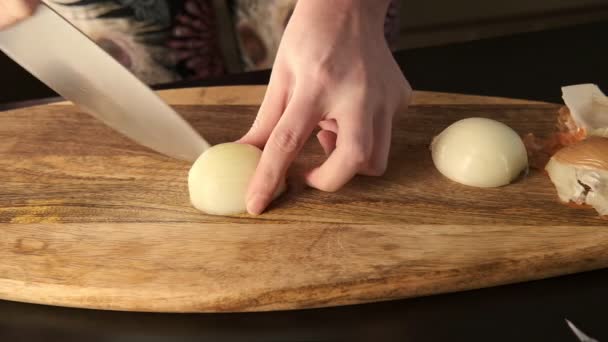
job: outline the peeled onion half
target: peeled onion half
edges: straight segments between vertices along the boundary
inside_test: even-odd
[[[234,215],[246,212],[246,195],[249,184],[261,157],[262,151],[258,148],[252,145],[236,143],[226,143],[216,145],[206,150],[195,162],[189,171],[188,180],[190,199],[194,207],[208,214],[217,215]],[[279,196],[286,188],[284,182],[275,193],[275,198]]]
[[[550,160],[545,168],[557,190],[558,195],[561,201],[567,203],[575,203],[581,205],[589,205],[596,209],[601,216],[608,217],[608,138],[602,137],[590,137],[584,140],[564,148],[557,152]]]
[[[431,147],[433,161],[436,167],[443,175],[451,180],[465,185],[479,187],[497,187],[507,185],[517,178],[521,173],[527,169],[528,162],[526,149],[519,135],[511,128],[505,124],[492,119],[482,118],[468,118],[456,122],[445,129],[432,140]]]

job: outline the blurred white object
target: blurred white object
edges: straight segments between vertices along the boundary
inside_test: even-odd
[[[595,339],[588,336],[580,330],[571,322],[567,319],[565,320],[570,328],[577,337],[581,342],[599,342],[599,341]]]

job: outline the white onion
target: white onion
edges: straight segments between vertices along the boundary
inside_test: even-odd
[[[216,145],[206,150],[195,162],[189,172],[188,181],[191,204],[196,208],[208,214],[217,215],[234,215],[246,212],[246,195],[249,184],[261,157],[262,151],[255,146],[237,143],[225,143]],[[275,198],[286,189],[283,183],[275,194]]]
[[[519,135],[507,125],[491,119],[483,118],[468,118],[456,122],[449,126],[433,139],[431,146],[433,162],[438,170],[446,177],[454,181],[465,185],[477,187],[497,187],[509,184],[527,169],[528,164],[527,151]]]

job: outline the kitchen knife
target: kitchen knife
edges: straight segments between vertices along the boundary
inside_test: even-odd
[[[576,336],[581,342],[599,342],[599,341],[595,339],[588,336],[575,326],[572,322],[567,319],[566,318],[566,323]]]
[[[190,125],[147,86],[91,40],[46,4],[41,4],[33,16],[0,32],[0,49],[7,55],[52,89],[104,123],[138,143],[170,157],[193,162],[209,145]]]

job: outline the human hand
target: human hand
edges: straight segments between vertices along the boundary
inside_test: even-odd
[[[40,2],[39,0],[0,0],[0,30],[4,29],[32,15]]]
[[[392,120],[395,112],[409,103],[411,88],[394,59],[384,37],[383,27],[388,1],[350,0],[300,0],[284,33],[276,58],[267,91],[253,126],[239,142],[264,147],[261,159],[250,184],[247,196],[247,209],[250,214],[259,214],[265,209],[288,169],[317,125],[322,129],[316,136],[328,156],[323,164],[307,172],[306,181],[308,185],[323,191],[337,191],[356,175],[380,176],[385,172],[391,143]]]

